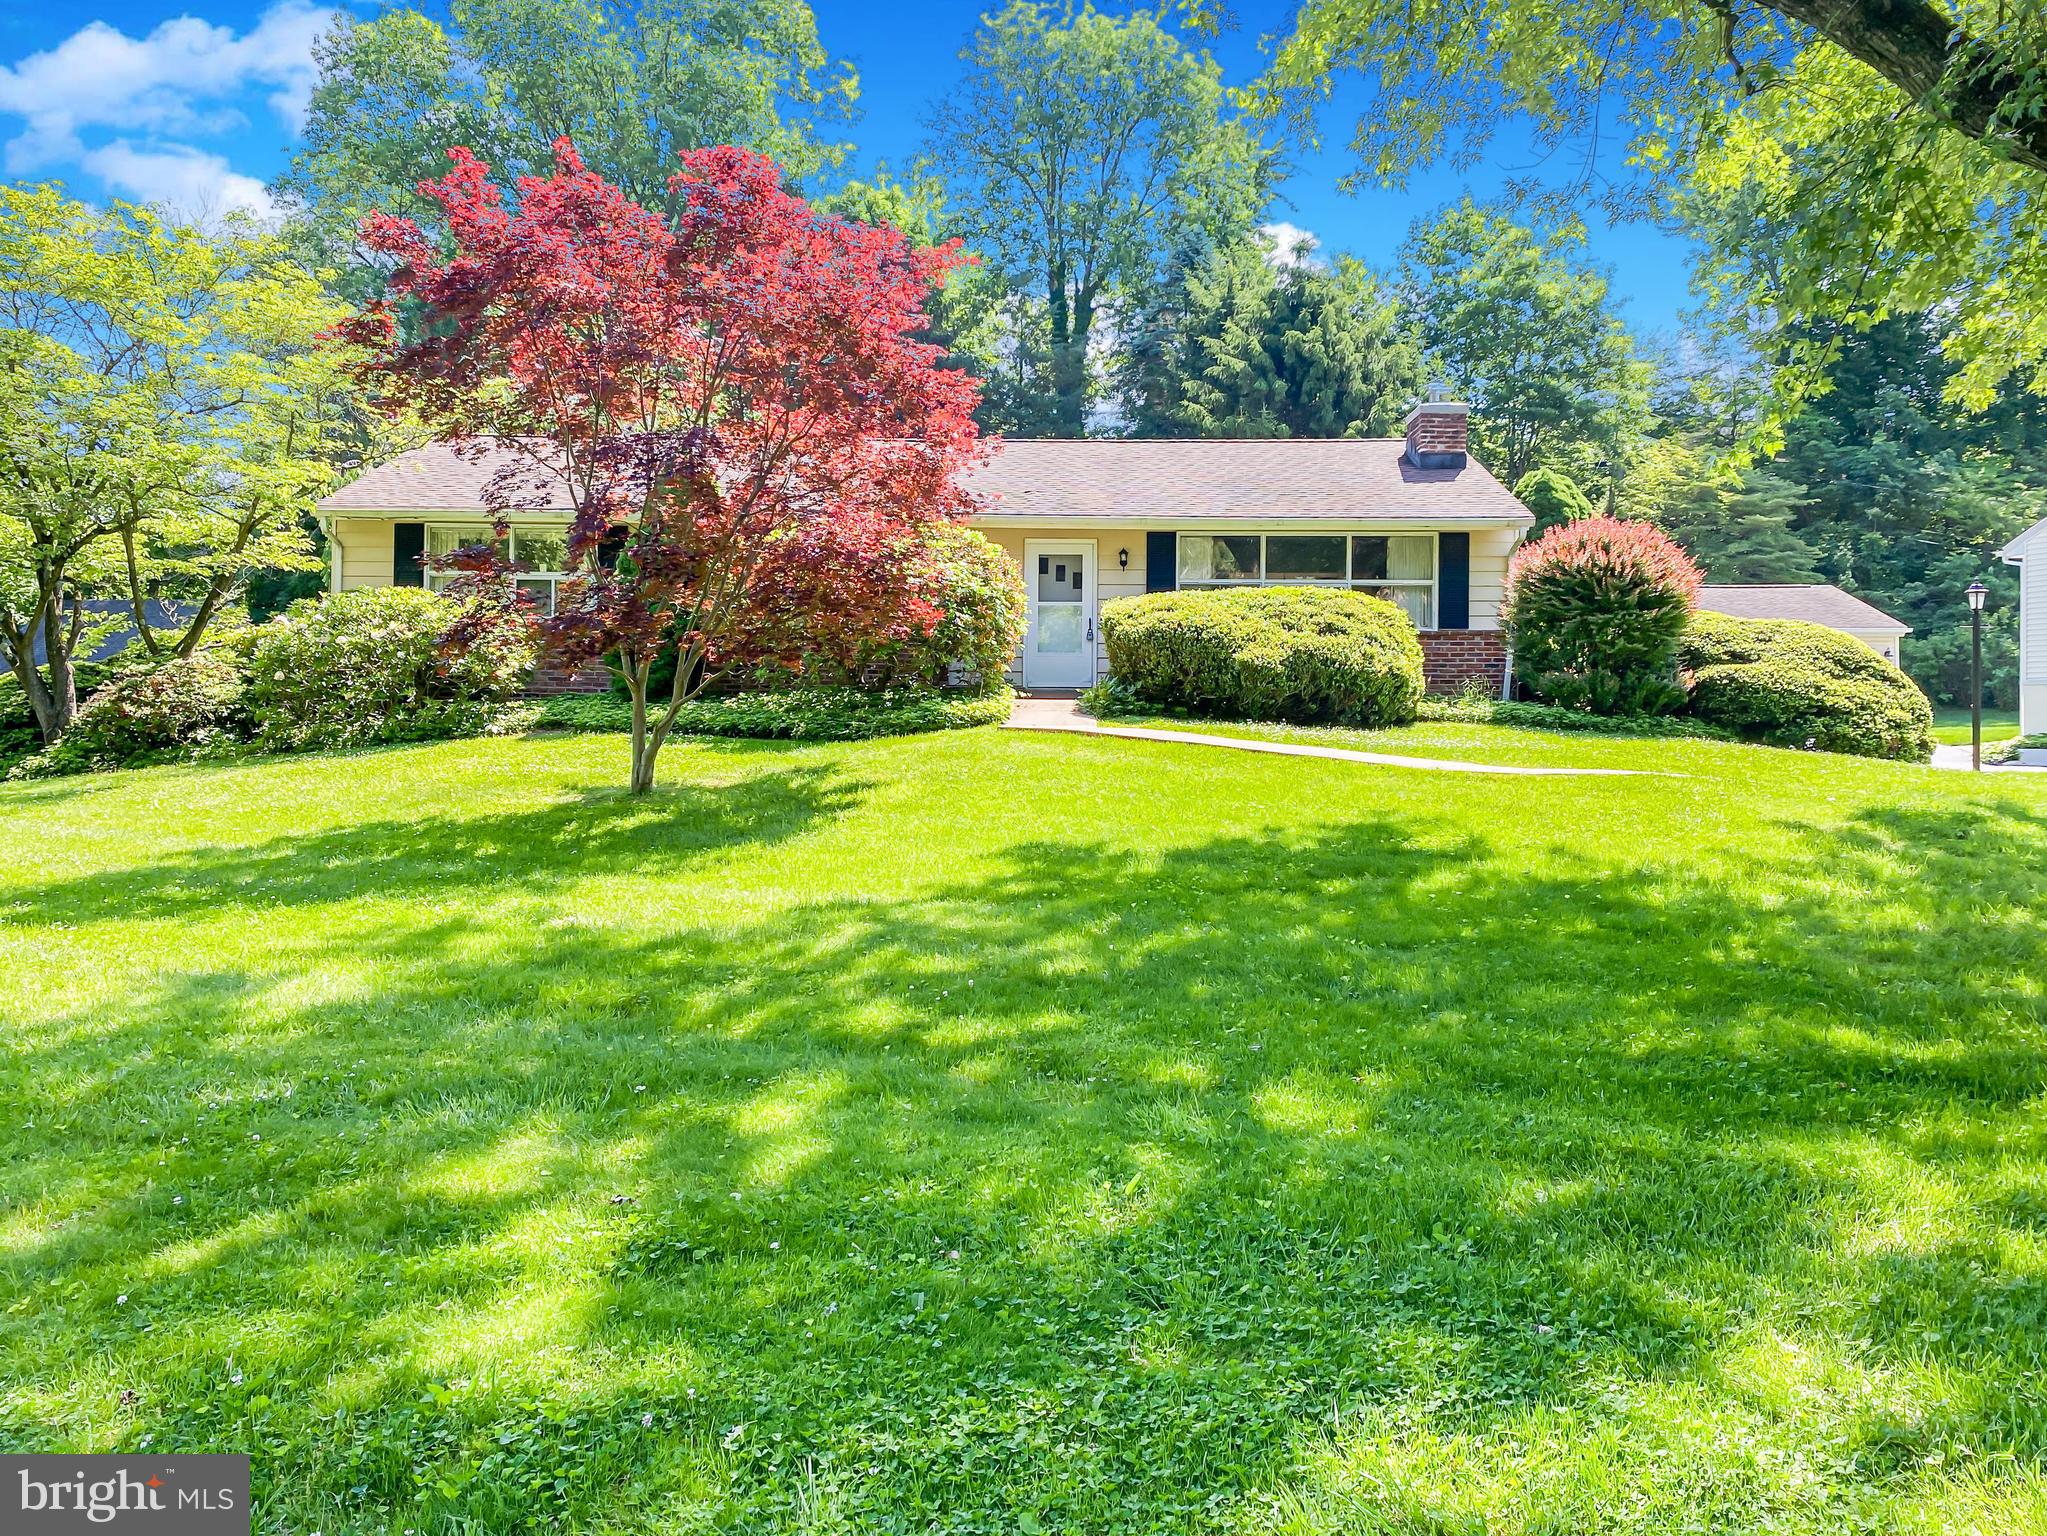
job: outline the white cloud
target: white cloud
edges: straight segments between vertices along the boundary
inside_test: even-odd
[[[221,131],[243,121],[232,99],[253,87],[269,87],[268,105],[292,132],[299,128],[314,78],[312,47],[331,22],[335,12],[298,0],[279,0],[244,34],[187,15],[162,23],[145,37],[133,38],[106,23],[95,20],[54,47],[0,68],[0,111],[25,118],[25,128],[6,144],[5,161],[9,173],[23,174],[86,154],[79,130],[94,127],[161,134]]]
[[[1259,233],[1268,246],[1268,259],[1273,266],[1281,268],[1323,265],[1314,253],[1320,246],[1320,239],[1310,231],[1286,221],[1277,221],[1259,226]]]
[[[133,201],[158,205],[184,217],[206,224],[229,212],[247,212],[267,221],[275,214],[271,198],[260,180],[234,172],[223,157],[179,144],[139,147],[122,138],[87,152],[79,160],[82,167]]]

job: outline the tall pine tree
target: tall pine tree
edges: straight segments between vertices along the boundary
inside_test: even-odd
[[[1129,429],[1136,435],[1176,437],[1328,437],[1389,435],[1420,390],[1422,371],[1418,341],[1369,270],[1347,258],[1328,269],[1293,258],[1281,266],[1269,246],[1248,240],[1217,248],[1197,243],[1179,253],[1169,279],[1133,324],[1122,381]]]

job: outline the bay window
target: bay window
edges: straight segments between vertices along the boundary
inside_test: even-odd
[[[1190,588],[1239,585],[1330,585],[1366,591],[1402,607],[1419,630],[1435,626],[1437,562],[1437,542],[1434,533],[1350,534],[1181,534],[1177,537],[1177,585]]]
[[[513,575],[514,584],[542,616],[554,613],[558,586],[566,579],[567,554],[565,530],[512,528],[507,536],[497,537],[489,525],[429,525],[425,532],[425,553],[431,557],[445,557],[461,547],[487,543],[493,545],[500,559],[530,567]],[[443,590],[458,573],[428,568],[425,584],[432,590]]]

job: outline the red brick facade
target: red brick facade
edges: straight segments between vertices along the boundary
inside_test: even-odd
[[[1456,630],[1422,631],[1419,637],[1423,653],[1425,684],[1430,693],[1445,694],[1456,693],[1469,679],[1484,681],[1491,695],[1497,698],[1505,684],[1507,653],[1504,637],[1499,631]]]
[[[572,671],[560,667],[538,666],[528,679],[524,691],[528,696],[541,697],[570,693],[601,693],[609,689],[610,671],[601,663],[592,662]]]

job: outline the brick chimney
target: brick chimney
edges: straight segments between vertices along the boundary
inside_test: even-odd
[[[1429,400],[1415,407],[1406,420],[1404,457],[1416,467],[1424,469],[1462,469],[1467,461],[1469,404],[1446,400],[1447,385],[1431,384]]]

